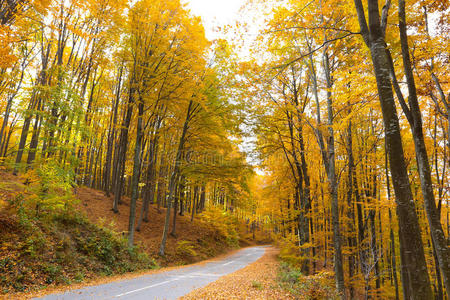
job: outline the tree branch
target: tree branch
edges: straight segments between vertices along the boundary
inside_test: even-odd
[[[371,43],[370,37],[370,33],[365,16],[364,9],[361,0],[354,0],[355,7],[357,12],[359,24],[360,24],[361,34],[367,46],[370,47]]]
[[[408,121],[411,125],[413,124],[413,120],[412,115],[408,106],[401,91],[398,81],[396,77],[395,72],[393,61],[390,51],[386,48],[386,54],[388,59],[389,69],[395,93],[396,93],[398,99],[404,113]]]

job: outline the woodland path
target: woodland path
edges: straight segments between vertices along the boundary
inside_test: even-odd
[[[220,260],[213,260],[201,265],[195,265],[160,273],[144,275],[136,278],[111,282],[110,283],[69,291],[63,293],[48,295],[38,299],[48,300],[59,299],[137,299],[176,299],[191,292],[193,290],[205,286],[223,276],[234,272],[254,262],[264,255],[267,246],[258,246],[243,249],[232,255]]]

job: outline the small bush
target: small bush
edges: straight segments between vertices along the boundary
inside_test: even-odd
[[[281,287],[290,292],[292,295],[312,300],[321,299],[339,299],[333,286],[333,274],[329,272],[321,272],[317,274],[308,276],[303,275],[298,267],[293,266],[286,262],[282,262],[279,267],[277,279]]]
[[[195,257],[198,255],[194,248],[194,246],[191,241],[182,240],[177,243],[176,251],[176,255],[177,254],[182,256]]]
[[[49,263],[45,263],[42,272],[47,275],[46,282],[48,284],[50,284],[56,281],[57,278],[61,271],[61,267],[58,265],[53,264]]]
[[[281,260],[288,263],[289,265],[297,267],[301,267],[305,261],[305,258],[301,254],[300,250],[298,246],[298,241],[296,236],[289,236],[285,238],[279,237],[277,241],[278,247],[280,248],[280,252],[279,256]]]
[[[239,224],[236,218],[232,216],[227,212],[217,207],[212,206],[206,209],[200,216],[201,221],[205,222],[209,226],[213,227],[217,232],[216,238],[220,241],[224,241],[228,246],[234,247],[238,247],[239,236],[238,233],[238,226]]]
[[[299,281],[300,276],[302,276],[301,270],[291,266],[286,262],[281,262],[280,267],[278,275],[278,280],[284,284],[290,285],[291,286],[297,284]]]
[[[257,281],[252,281],[252,287],[256,289],[261,290],[263,287],[261,283]]]
[[[57,210],[61,210],[71,208],[76,200],[75,199],[72,194],[72,189],[74,186],[74,174],[72,169],[68,169],[54,161],[41,165],[36,169],[31,169],[21,176],[21,180],[25,188],[23,192],[25,196],[25,201],[17,202],[20,206],[25,206],[29,211],[33,210],[35,215],[38,216],[41,214],[52,214]]]

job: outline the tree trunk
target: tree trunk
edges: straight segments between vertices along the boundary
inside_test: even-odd
[[[8,99],[5,112],[3,117],[3,121],[2,126],[0,130],[0,149],[4,141],[3,137],[5,133],[5,137],[6,137],[6,133],[5,130],[8,124],[9,117],[14,97],[13,96],[9,96]]]
[[[184,215],[184,211],[186,206],[185,187],[185,177],[183,176],[182,175],[180,181],[179,186],[180,208],[179,215],[182,216]]]
[[[198,196],[198,186],[195,186],[194,188],[194,192],[192,196],[191,214],[191,219],[190,221],[192,222],[194,218],[194,216],[196,212],[196,204]]]
[[[348,245],[350,249],[354,249],[357,245],[356,240],[354,233],[355,228],[354,223],[355,217],[354,213],[353,192],[353,182],[354,162],[353,151],[352,128],[352,124],[350,120],[347,130],[347,145],[348,165],[347,188],[347,202],[348,232]],[[356,260],[355,256],[352,251],[348,258],[348,268],[350,284],[349,293],[350,299],[353,299],[354,295],[354,288],[352,283],[352,279],[354,275],[356,267]]]
[[[172,230],[170,234],[174,237],[176,237],[176,224],[178,208],[179,200],[179,185],[177,184],[175,188],[174,202],[173,211],[173,219]]]
[[[23,153],[28,135],[30,125],[31,121],[31,116],[27,116],[24,121],[20,138],[19,143],[17,154],[15,162],[15,166],[13,172],[14,175],[16,175],[18,171],[19,164],[21,163],[22,159]]]
[[[188,107],[185,121],[184,122],[182,133],[180,137],[177,151],[173,169],[169,184],[169,195],[167,201],[167,207],[163,232],[163,235],[159,253],[161,256],[165,256],[165,249],[166,243],[169,227],[170,220],[171,206],[173,199],[175,191],[175,187],[178,179],[181,165],[182,153],[184,149],[185,140],[190,120],[191,120],[193,113],[197,108],[193,108],[194,104],[192,100],[191,100]]]
[[[148,215],[149,207],[150,203],[153,203],[154,199],[156,172],[157,146],[157,136],[154,136],[152,140],[151,140],[149,144],[148,155],[149,156],[147,169],[146,180],[146,184],[144,188],[143,199],[143,203],[140,216],[138,222],[137,231],[140,231],[141,225],[142,227],[142,222],[148,222]]]
[[[166,185],[167,177],[167,168],[166,161],[164,153],[161,156],[160,162],[160,166],[158,178],[157,199],[157,208],[158,212],[160,212],[160,208],[162,204],[164,204],[166,196],[166,189],[167,183]],[[164,144],[163,150],[165,150],[166,145]]]
[[[323,57],[323,62],[327,85],[327,100],[328,122],[328,131],[329,135],[327,141],[328,168],[327,172],[331,199],[331,206],[333,234],[334,254],[334,263],[336,286],[339,293],[342,299],[346,298],[343,266],[342,249],[339,218],[338,193],[338,185],[336,177],[335,158],[334,131],[332,126],[333,124],[333,111],[331,93],[332,84],[331,73],[329,66],[329,57],[325,49]]]
[[[366,44],[370,49],[378,90],[385,130],[385,135],[394,189],[397,205],[397,213],[399,221],[400,243],[402,254],[402,263],[405,267],[411,283],[411,298],[416,299],[433,299],[421,237],[419,225],[406,166],[398,118],[395,105],[389,71],[390,69],[386,52],[384,37],[381,25],[378,4],[378,0],[369,0],[369,26],[367,25],[361,0],[354,0],[362,35]]]
[[[135,88],[131,87],[129,93],[129,97],[128,101],[126,114],[122,124],[118,153],[117,160],[118,158],[117,166],[118,168],[116,176],[115,189],[114,194],[113,211],[118,214],[118,206],[120,202],[124,183],[124,176],[126,155],[128,142],[128,132],[131,120],[133,110],[134,94],[134,89]],[[131,83],[133,85],[133,79]]]
[[[41,122],[42,118],[40,115],[36,115],[35,122],[34,124],[32,137],[30,143],[30,148],[28,154],[27,161],[27,165],[31,165],[34,161],[36,156],[37,148],[39,142],[39,138],[41,127]],[[38,110],[39,108],[39,103],[38,105]]]
[[[144,109],[144,105],[141,99],[138,106],[138,116],[136,136],[135,150],[133,167],[132,186],[131,185],[132,192],[130,206],[129,225],[128,234],[128,245],[130,248],[133,246],[134,236],[135,223],[136,205],[139,194],[139,188],[140,166],[140,161],[142,137],[142,118]]]
[[[392,261],[392,273],[395,290],[396,300],[399,300],[399,289],[397,273],[396,257],[395,244],[394,234],[392,226],[392,215],[390,207],[389,209],[389,213],[390,235],[390,242]],[[388,200],[390,203],[391,199],[390,181],[389,179],[388,164],[387,151],[385,151],[385,170],[387,193]]]
[[[417,93],[410,59],[406,25],[405,0],[399,0],[399,24],[403,63],[409,94],[408,98],[409,102],[411,118],[409,120],[414,141],[416,157],[424,202],[425,210],[427,214],[433,244],[442,274],[444,284],[447,291],[450,291],[450,249],[447,244],[440,220],[440,215],[437,209],[433,189],[433,184],[431,176],[431,171],[424,139],[423,132],[422,118],[417,96]]]
[[[117,86],[115,100],[112,108],[113,112],[112,117],[112,121],[110,124],[107,141],[107,148],[103,179],[103,188],[106,193],[107,197],[109,197],[111,186],[110,181],[111,183],[111,168],[113,151],[116,133],[116,129],[118,110],[120,98],[123,67],[120,67]]]

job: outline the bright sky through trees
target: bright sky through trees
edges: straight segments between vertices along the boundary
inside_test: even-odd
[[[228,1],[220,0],[186,0],[183,2],[187,3],[188,7],[194,15],[200,16],[204,25],[206,33],[206,37],[209,39],[214,39],[217,35],[215,28],[219,26],[227,25],[231,23],[236,20],[237,14],[241,6],[245,4],[245,1],[241,0],[226,0]]]

